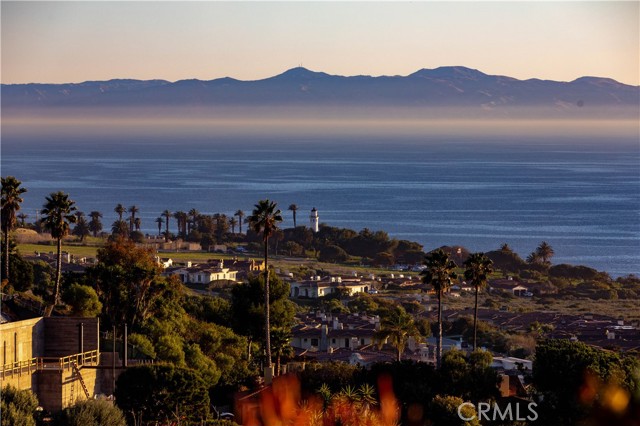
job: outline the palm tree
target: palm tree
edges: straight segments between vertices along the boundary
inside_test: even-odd
[[[16,212],[20,210],[20,205],[23,201],[21,195],[28,191],[20,186],[22,182],[12,176],[1,177],[1,219],[2,231],[4,235],[4,253],[5,259],[4,275],[7,280],[9,279],[9,233],[15,225],[16,219]]]
[[[87,222],[83,213],[81,212],[77,212],[81,214],[76,214],[77,221],[75,226],[72,232],[72,234],[79,237],[82,243],[86,237],[90,234],[90,230]]]
[[[233,215],[238,217],[239,233],[242,234],[242,225],[245,214],[242,210],[238,209]]]
[[[186,228],[188,216],[188,214],[182,211],[177,211],[173,215],[177,222],[178,232],[182,237],[186,237]]]
[[[161,235],[162,226],[164,223],[164,221],[162,217],[157,217],[155,221],[157,223],[158,227],[158,235]]]
[[[20,219],[20,223],[23,228],[25,225],[25,221],[28,216],[28,215],[24,213],[21,213],[17,215],[17,218]]]
[[[529,254],[526,259],[526,262],[531,265],[543,263],[543,262],[542,258],[538,252],[534,251]]]
[[[485,254],[480,252],[471,254],[464,264],[466,268],[464,273],[465,279],[470,280],[475,290],[473,338],[473,351],[477,350],[477,329],[478,307],[478,294],[480,288],[486,286],[488,280],[488,276],[493,272],[493,263]]]
[[[133,232],[134,228],[135,220],[135,214],[139,212],[139,208],[137,206],[133,205],[134,206],[129,207],[128,211],[131,213],[129,225],[130,225],[130,232]]]
[[[57,240],[56,284],[55,282],[54,306],[59,303],[60,293],[61,267],[62,257],[61,244],[62,238],[69,233],[69,224],[76,222],[77,218],[74,213],[76,209],[74,201],[69,199],[69,195],[60,191],[51,194],[45,198],[46,201],[41,212],[45,228],[49,230],[52,237]]]
[[[166,210],[162,212],[161,216],[164,216],[166,220],[165,240],[166,241],[168,241],[169,237],[169,221],[172,215],[172,213],[168,210]]]
[[[197,209],[193,208],[187,214],[191,217],[192,229],[196,229],[196,226],[198,217],[200,214]]]
[[[410,336],[420,336],[412,316],[406,312],[404,308],[398,306],[390,310],[382,319],[380,326],[380,330],[376,332],[375,337],[381,347],[385,341],[389,341],[397,349],[397,361],[401,361],[406,345],[407,341]]]
[[[136,231],[140,231],[141,227],[141,221],[140,217],[136,217],[134,221],[134,226]]]
[[[232,234],[235,234],[235,227],[238,223],[238,222],[234,215],[230,220],[229,223],[232,229]]]
[[[288,208],[289,211],[292,211],[293,215],[293,219],[294,229],[296,226],[296,213],[299,208],[298,207],[296,204],[290,204]]]
[[[546,264],[550,264],[550,260],[553,256],[555,254],[553,248],[545,241],[543,241],[536,249],[535,253],[541,258],[543,263]]]
[[[281,357],[290,357],[294,352],[290,342],[292,335],[290,329],[284,328],[274,328],[271,332],[271,341],[273,352],[276,357],[276,363],[275,372],[276,376],[279,376],[281,371]]]
[[[118,204],[114,209],[114,211],[118,214],[119,218],[119,219],[117,220],[122,221],[122,217],[123,215],[127,210],[122,204]]]
[[[281,210],[277,209],[277,204],[268,200],[261,200],[256,204],[251,216],[248,218],[250,224],[254,231],[258,234],[262,233],[264,246],[265,280],[264,300],[265,308],[265,334],[266,364],[266,369],[269,380],[273,375],[273,370],[271,356],[270,333],[269,298],[270,285],[269,282],[268,256],[268,242],[269,238],[277,228],[277,224],[282,222]]]
[[[92,211],[89,215],[91,217],[91,221],[89,223],[89,229],[93,234],[94,237],[97,237],[97,235],[103,228],[103,226],[100,220],[103,216],[100,212],[96,211]]]
[[[113,237],[114,236],[119,236],[123,238],[129,238],[130,232],[130,228],[126,221],[122,220],[118,220],[113,223],[111,228]]]
[[[424,283],[432,285],[438,297],[438,325],[437,358],[437,367],[441,367],[442,351],[442,297],[444,292],[452,286],[453,280],[457,278],[455,271],[456,265],[454,261],[450,260],[449,255],[439,249],[426,255],[424,263],[426,269],[421,272]]]

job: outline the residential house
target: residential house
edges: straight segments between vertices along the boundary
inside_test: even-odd
[[[166,275],[177,275],[183,283],[206,285],[216,281],[237,281],[237,275],[238,271],[227,268],[224,265],[224,260],[210,262],[209,263],[178,268],[173,268],[165,272]]]
[[[343,294],[351,296],[357,293],[367,293],[376,287],[377,283],[374,281],[363,280],[357,277],[327,277],[321,278],[317,276],[305,281],[290,283],[290,297],[295,298],[301,297],[308,298],[318,298],[339,292],[343,292]]]

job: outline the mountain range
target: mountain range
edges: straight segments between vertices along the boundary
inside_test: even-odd
[[[506,76],[489,75],[477,70],[459,66],[420,70],[406,76],[338,76],[297,67],[275,76],[261,80],[243,81],[227,77],[211,80],[183,80],[177,81],[120,79],[63,84],[2,84],[2,109],[16,109],[72,107],[131,107],[154,106],[164,107],[201,106],[321,106],[408,107],[468,107],[487,110],[514,107],[543,107],[561,110],[615,107],[637,109],[640,104],[640,87],[623,84],[609,78],[593,77],[582,77],[570,82],[564,82],[536,79],[520,80]]]

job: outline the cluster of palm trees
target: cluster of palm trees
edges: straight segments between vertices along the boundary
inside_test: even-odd
[[[426,255],[424,263],[427,268],[421,272],[424,283],[432,285],[438,300],[438,331],[436,355],[438,369],[441,365],[442,355],[442,299],[443,295],[454,283],[458,278],[455,270],[457,266],[454,261],[450,259],[449,254],[441,250],[436,250]],[[464,263],[465,268],[464,275],[465,279],[469,280],[471,284],[475,289],[474,320],[473,350],[477,350],[477,332],[478,298],[479,289],[485,286],[487,283],[489,275],[493,272],[493,262],[483,253],[472,253]]]
[[[155,219],[158,229],[158,236],[163,234],[162,228],[164,227],[165,241],[168,241],[170,234],[170,219],[173,218],[176,220],[178,234],[185,236],[189,235],[193,230],[197,229],[199,219],[203,216],[197,209],[193,208],[187,212],[182,211],[172,212],[169,210],[165,210]],[[235,234],[235,227],[238,226],[240,235],[242,232],[242,225],[245,214],[242,210],[237,210],[229,220],[228,222],[233,234]],[[226,215],[216,214],[212,217],[219,223],[224,216],[226,221]]]
[[[58,191],[51,194],[45,198],[45,202],[41,211],[43,224],[57,243],[57,253],[55,287],[52,304],[46,312],[50,314],[54,306],[60,302],[61,263],[62,259],[61,241],[70,231],[70,224],[78,222],[78,216],[74,201],[69,198],[68,194]],[[2,218],[2,230],[4,234],[4,246],[5,266],[4,271],[5,279],[9,280],[9,233],[16,224],[16,212],[20,210],[20,205],[23,201],[22,196],[27,190],[21,187],[22,182],[12,176],[2,177],[2,204],[1,208]]]

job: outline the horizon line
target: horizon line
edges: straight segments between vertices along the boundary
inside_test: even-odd
[[[221,80],[233,80],[239,82],[257,82],[279,77],[296,70],[299,70],[313,74],[323,75],[327,77],[337,77],[352,78],[359,77],[380,78],[384,77],[393,78],[408,78],[422,71],[435,71],[443,69],[459,69],[472,72],[490,77],[501,77],[523,82],[537,80],[549,82],[566,83],[573,83],[582,79],[597,79],[610,80],[618,84],[633,87],[640,88],[640,85],[636,85],[622,82],[611,77],[601,76],[583,75],[569,81],[565,80],[557,80],[534,77],[522,79],[503,74],[488,74],[478,69],[472,68],[462,65],[444,65],[433,68],[421,68],[413,72],[406,75],[395,74],[395,75],[382,74],[378,75],[364,74],[345,75],[341,74],[332,74],[322,71],[315,71],[300,65],[295,67],[287,69],[281,73],[261,78],[241,80],[230,76],[216,77],[211,79],[185,78],[177,80],[169,80],[161,78],[142,79],[127,77],[115,77],[107,79],[91,79],[73,82],[41,82],[13,83],[0,83],[1,86],[36,85],[68,85],[120,81],[159,82],[164,82],[170,84],[188,81],[194,81],[209,82]]]

